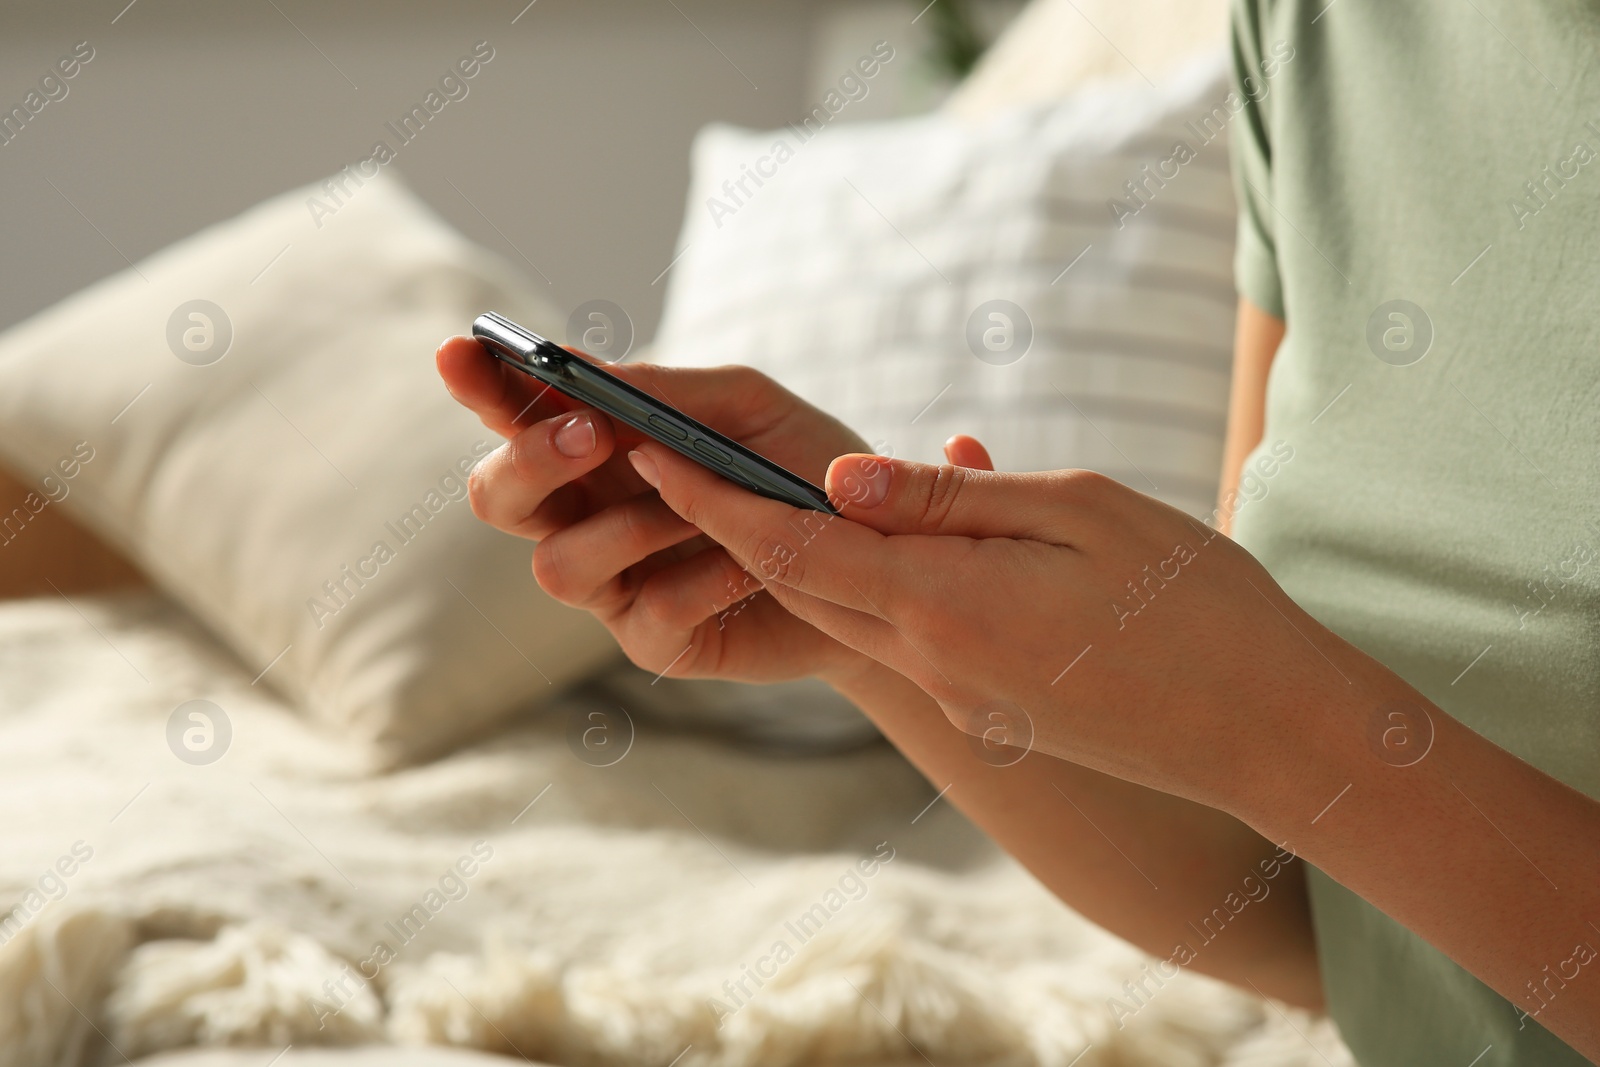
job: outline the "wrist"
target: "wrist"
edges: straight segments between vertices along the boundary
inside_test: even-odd
[[[1304,661],[1306,668],[1267,691],[1264,705],[1249,717],[1261,727],[1244,731],[1247,742],[1223,778],[1217,805],[1277,843],[1314,832],[1327,808],[1349,788],[1379,770],[1403,769],[1426,757],[1442,712],[1387,668],[1325,628],[1304,612],[1296,612],[1295,626],[1318,653]]]
[[[1445,713],[1382,665],[1335,638],[1337,651],[1322,643],[1343,676],[1305,687],[1275,710],[1279,728],[1271,731],[1252,759],[1253,771],[1238,776],[1237,786],[1231,787],[1226,809],[1275,843],[1288,843],[1295,851],[1316,853],[1329,835],[1349,826],[1335,815],[1344,807],[1415,803],[1415,793],[1439,770],[1441,732],[1454,724]]]

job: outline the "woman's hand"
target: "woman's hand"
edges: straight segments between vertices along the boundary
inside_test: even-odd
[[[508,441],[481,462],[470,480],[470,503],[477,517],[506,532],[534,540],[533,571],[541,586],[558,600],[591,611],[609,628],[631,660],[646,670],[751,681],[776,681],[814,674],[838,681],[873,663],[781,608],[739,564],[668,508],[623,458],[641,436],[490,358],[471,337],[446,340],[437,352],[437,367],[452,395]],[[747,367],[672,369],[640,364],[607,369],[816,483],[834,457],[865,448],[858,435]],[[987,464],[987,456],[968,438],[952,442],[952,460]]]
[[[1215,529],[1102,476],[1081,470],[1011,475],[850,455],[833,461],[827,485],[844,516],[830,521],[748,494],[654,444],[643,444],[636,462],[673,510],[727,548],[793,614],[919,683],[966,732],[1040,751],[1237,813],[1251,790],[1270,781],[1277,767],[1304,768],[1300,755],[1331,717],[1404,685],[1300,611],[1250,555]],[[1314,796],[1325,783],[1307,782]]]

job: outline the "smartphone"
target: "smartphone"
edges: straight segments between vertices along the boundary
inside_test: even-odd
[[[577,355],[493,312],[480,315],[473,323],[472,334],[493,357],[572,398],[593,407],[756,494],[800,508],[838,515],[822,489]]]

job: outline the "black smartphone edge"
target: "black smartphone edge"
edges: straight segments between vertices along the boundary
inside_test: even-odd
[[[474,319],[472,334],[492,356],[571,398],[590,405],[756,494],[797,507],[837,515],[824,490],[640,389],[495,312],[487,312]]]

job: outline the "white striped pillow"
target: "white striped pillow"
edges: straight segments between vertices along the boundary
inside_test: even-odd
[[[1213,510],[1226,416],[1235,300],[1232,273],[1235,210],[1225,143],[1229,112],[1225,57],[1211,54],[1161,87],[1127,83],[1089,88],[1063,104],[1019,109],[971,125],[943,114],[893,122],[830,126],[807,139],[795,128],[765,133],[710,126],[696,140],[689,208],[655,353],[663,363],[699,366],[733,362],[756,366],[858,430],[882,452],[937,463],[944,440],[957,431],[978,435],[1004,469],[1094,468],[1198,515]],[[1020,306],[1033,331],[1031,347],[1013,362],[980,360],[967,336],[975,309],[994,299]]]

